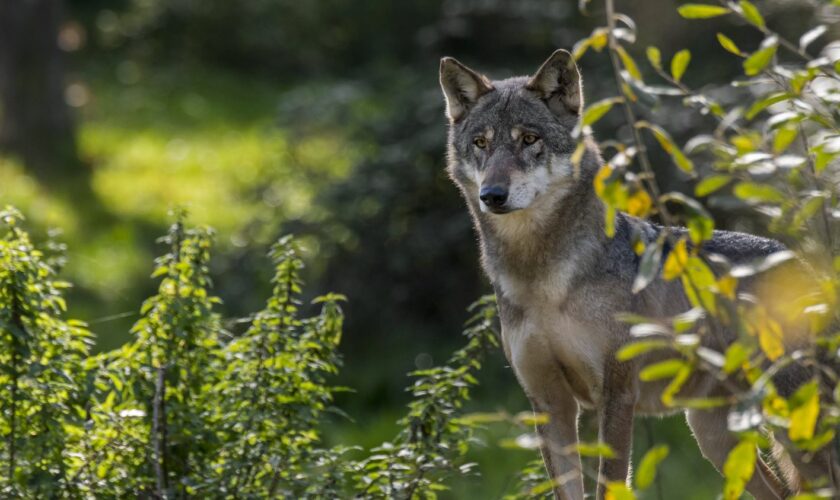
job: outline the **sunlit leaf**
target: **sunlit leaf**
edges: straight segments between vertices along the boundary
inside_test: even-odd
[[[657,47],[653,46],[648,46],[646,52],[647,58],[651,65],[657,69],[661,69],[661,52]]]
[[[726,481],[724,489],[724,498],[727,500],[737,500],[742,494],[747,483],[753,475],[757,454],[755,443],[751,440],[747,439],[742,441],[731,450],[723,466],[723,471]]]
[[[615,97],[611,98],[605,99],[596,102],[588,106],[584,112],[582,120],[582,124],[585,126],[591,125],[595,123],[608,112],[614,105],[623,101],[623,97]]]
[[[640,371],[639,376],[640,380],[647,382],[673,377],[683,368],[687,366],[685,362],[679,359],[671,359],[659,362],[658,362],[645,367]]]
[[[733,41],[725,35],[721,33],[717,33],[717,39],[722,47],[729,52],[736,55],[741,56],[743,55],[742,51],[738,48],[734,41]]]
[[[677,8],[679,14],[684,18],[693,19],[699,19],[716,17],[730,13],[730,9],[722,6],[706,4],[685,4]]]
[[[636,471],[635,484],[638,489],[643,490],[649,487],[653,482],[655,478],[657,469],[659,465],[669,454],[669,447],[666,445],[659,445],[648,450],[642,459]]]
[[[663,268],[663,278],[667,281],[673,280],[681,275],[689,259],[686,240],[680,239],[674,246],[673,248],[666,258]]]
[[[774,187],[770,185],[753,182],[741,182],[735,185],[733,191],[736,196],[751,203],[782,203],[786,200],[784,194]]]
[[[641,341],[637,341],[624,345],[616,354],[616,359],[619,361],[626,361],[634,358],[654,350],[667,348],[671,345],[667,341],[661,340],[643,340]]]
[[[788,432],[790,439],[794,441],[813,439],[820,408],[819,395],[819,387],[817,381],[812,381],[800,387],[791,398],[791,403],[790,426]]]
[[[756,7],[750,1],[746,0],[740,0],[739,3],[743,16],[747,21],[756,26],[760,28],[765,28],[765,22],[762,16]]]
[[[755,76],[762,72],[772,60],[776,53],[777,47],[777,43],[771,43],[758,50],[747,57],[743,64],[745,74],[749,76]]]
[[[607,490],[605,496],[605,500],[635,500],[636,497],[633,491],[623,482],[614,481],[607,484]]]
[[[616,50],[621,60],[624,67],[630,75],[633,78],[640,81],[642,80],[642,76],[635,62],[631,56],[626,51],[622,45],[616,45]]]
[[[671,61],[671,74],[675,81],[680,81],[686,70],[691,59],[691,54],[688,49],[684,49],[677,52],[673,57]]]
[[[727,174],[713,174],[702,179],[695,188],[695,195],[699,197],[703,197],[713,193],[725,186],[732,180],[732,176]]]

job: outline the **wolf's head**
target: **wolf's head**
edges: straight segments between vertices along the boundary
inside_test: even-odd
[[[449,172],[472,206],[483,212],[502,214],[531,207],[551,198],[555,200],[576,180],[570,158],[578,142],[572,136],[572,131],[579,122],[583,103],[580,74],[570,53],[563,50],[556,50],[531,77],[518,77],[494,82],[450,57],[442,58],[440,68],[440,81],[446,101],[446,111],[450,124],[448,150]]]

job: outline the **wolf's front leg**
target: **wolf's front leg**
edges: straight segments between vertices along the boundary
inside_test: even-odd
[[[581,460],[576,448],[578,441],[577,423],[578,415],[578,404],[568,391],[560,390],[559,383],[546,388],[546,393],[530,396],[534,412],[548,415],[548,422],[536,426],[541,442],[540,447],[547,471],[554,483],[554,495],[557,500],[582,500],[584,495]]]
[[[629,474],[634,414],[637,398],[635,382],[635,375],[628,370],[621,366],[613,366],[608,368],[605,379],[605,389],[603,393],[603,400],[599,410],[599,440],[607,444],[615,454],[612,458],[601,457],[599,469],[597,498],[602,500],[605,496],[607,484],[613,482],[626,482]]]

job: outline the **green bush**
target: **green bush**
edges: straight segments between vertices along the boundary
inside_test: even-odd
[[[448,473],[467,473],[472,466],[463,463],[476,423],[459,418],[486,348],[496,346],[494,301],[487,297],[476,303],[465,333],[469,341],[444,366],[417,372],[408,413],[400,422],[404,429],[392,440],[368,452],[344,447],[324,448],[320,439],[324,413],[334,411],[331,378],[340,369],[339,347],[343,318],[340,295],[327,294],[312,301],[321,310],[312,317],[301,317],[301,256],[293,238],[283,237],[270,252],[275,265],[274,290],[264,309],[246,319],[251,325],[242,335],[233,336],[215,311],[208,272],[212,235],[210,229],[186,227],[182,213],[161,240],[170,250],[158,259],[152,276],[160,278],[158,293],[143,302],[140,318],[132,329],[135,340],[116,350],[91,357],[87,350],[94,336],[80,322],[62,319],[65,306],[59,290],[70,285],[56,280],[49,256],[35,248],[21,226],[22,216],[9,207],[1,213],[5,229],[0,244],[0,330],[3,334],[0,429],[3,435],[1,484],[3,496],[24,498],[129,497],[182,498],[202,495],[227,498],[325,498],[357,493],[366,497],[426,497],[440,488]]]

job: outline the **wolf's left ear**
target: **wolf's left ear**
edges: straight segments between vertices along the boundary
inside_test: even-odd
[[[446,114],[452,122],[456,122],[462,118],[479,97],[494,89],[492,85],[486,77],[472,70],[453,58],[449,57],[443,57],[440,63],[440,84],[443,91],[446,103]]]
[[[528,82],[526,88],[536,92],[547,104],[555,114],[570,113],[580,116],[583,104],[582,87],[580,74],[572,54],[565,50],[559,49],[554,52],[541,66]]]

